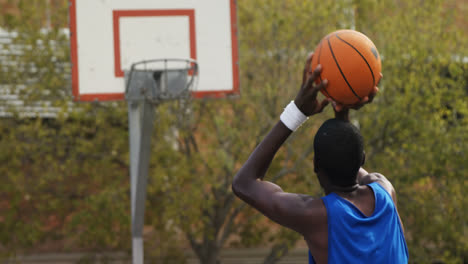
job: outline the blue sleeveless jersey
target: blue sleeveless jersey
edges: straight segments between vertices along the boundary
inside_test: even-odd
[[[387,263],[391,264],[408,263],[408,251],[403,232],[395,206],[389,193],[381,186],[376,182],[367,185],[373,189],[375,200],[375,208],[373,214],[367,217],[350,202],[334,193],[332,193],[322,198],[327,211],[328,231],[328,263]],[[309,251],[309,264],[315,263]]]

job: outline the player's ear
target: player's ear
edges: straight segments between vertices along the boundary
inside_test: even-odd
[[[363,153],[362,157],[363,155],[361,167],[362,166],[365,164],[366,156],[365,151],[363,151]]]

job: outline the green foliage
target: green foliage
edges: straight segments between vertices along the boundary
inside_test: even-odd
[[[384,58],[383,63],[383,71],[384,77],[380,93],[373,104],[356,114],[359,120],[363,133],[367,139],[368,166],[388,176],[393,183],[399,195],[399,210],[406,228],[407,238],[411,259],[418,262],[427,262],[438,259],[451,263],[461,263],[466,256],[467,249],[466,228],[466,212],[467,203],[462,194],[467,190],[466,178],[468,171],[466,166],[468,159],[466,154],[468,129],[467,123],[468,67],[466,60],[468,53],[467,47],[468,37],[462,26],[454,23],[463,14],[456,9],[446,9],[454,1],[410,1],[398,6],[390,4],[394,1],[381,1],[374,6],[374,10],[385,9],[389,15],[362,21],[360,30],[370,33]]]
[[[1,193],[4,197],[4,207],[0,208],[8,216],[0,221],[1,244],[13,249],[22,249],[49,241],[64,240],[71,243],[65,243],[61,250],[69,250],[82,246],[86,248],[121,248],[129,237],[128,208],[127,160],[128,154],[126,136],[124,132],[125,123],[112,124],[112,118],[107,117],[109,109],[94,109],[85,114],[79,112],[72,118],[51,120],[43,119],[2,119],[0,123],[1,135],[0,146],[10,152],[2,152],[0,169],[2,177]]]
[[[129,233],[128,143],[126,109],[123,104],[87,105],[71,104],[69,42],[68,37],[62,31],[62,27],[67,25],[68,1],[13,1],[17,14],[1,22],[3,27],[15,33],[15,38],[3,48],[8,51],[0,64],[1,88],[8,88],[10,94],[18,94],[24,108],[17,107],[8,100],[2,100],[0,104],[7,107],[11,115],[0,119],[0,145],[3,150],[0,154],[0,175],[2,183],[0,190],[2,201],[0,205],[0,251],[9,255],[40,247],[66,251],[79,249],[96,250],[127,249]],[[48,113],[55,118],[38,118],[42,113]],[[46,18],[45,8],[49,8],[50,19]],[[29,107],[41,107],[39,111],[33,110]],[[51,27],[47,29],[47,19]]]

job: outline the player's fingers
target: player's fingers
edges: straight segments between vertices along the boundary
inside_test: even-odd
[[[314,83],[319,75],[320,75],[321,69],[322,71],[322,66],[320,65],[318,65],[315,69],[310,75],[307,80],[305,85],[306,85],[305,89],[308,90],[312,88],[313,90],[314,86]]]
[[[319,91],[325,88],[328,84],[328,80],[324,79],[324,80],[319,83],[319,84],[314,86],[312,92],[312,96],[315,97],[316,97]]]
[[[310,71],[311,62],[313,58],[313,52],[310,52],[307,57],[306,62],[304,66],[303,73],[303,78],[302,83],[304,84],[307,80],[308,74]]]
[[[343,105],[340,104],[335,102],[335,106],[334,107],[335,111],[339,112],[344,109]]]
[[[322,66],[319,64],[313,71],[311,76],[310,77],[311,80],[314,81],[317,79],[320,74],[322,70]]]
[[[359,102],[349,107],[355,110],[357,110],[361,108],[363,106],[368,103],[370,99],[369,98],[367,95],[366,97],[362,98]]]
[[[320,105],[318,113],[322,112],[325,107],[330,103],[329,100],[325,99],[320,103]]]
[[[371,93],[370,93],[368,97],[369,99],[367,103],[368,103],[372,102],[377,93],[378,93],[379,89],[377,86],[375,86]]]
[[[378,86],[383,77],[383,75],[384,74],[380,73],[379,80],[377,82],[376,86]]]
[[[309,53],[307,57],[307,62],[306,66],[309,67],[310,65],[310,61],[311,63],[314,53],[313,51]]]
[[[306,91],[307,91],[313,88],[314,86],[314,81],[313,79],[309,77],[310,78],[308,78],[303,86],[305,90]],[[313,73],[311,73],[309,72],[309,76]]]
[[[312,89],[312,93],[314,93],[314,88],[316,88],[316,86],[314,86],[314,84],[318,76],[319,76],[322,69],[322,66],[320,65],[318,65],[314,71],[311,74],[308,78],[305,84],[304,90],[308,91],[311,89]]]

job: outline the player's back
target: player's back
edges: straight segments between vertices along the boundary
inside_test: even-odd
[[[373,190],[375,201],[375,207],[373,213],[367,216],[352,203],[333,192],[322,198],[327,211],[328,231],[328,263],[408,263],[408,252],[406,243],[404,238],[403,231],[396,208],[390,195],[379,183],[375,182],[367,185]],[[314,263],[312,257],[309,263]]]

